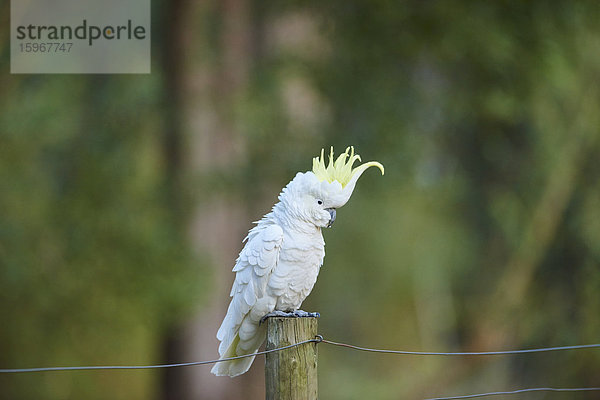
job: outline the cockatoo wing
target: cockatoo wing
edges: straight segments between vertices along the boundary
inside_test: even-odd
[[[273,310],[276,299],[270,299],[266,294],[268,280],[277,264],[284,234],[281,227],[275,224],[263,225],[259,224],[249,232],[245,246],[240,253],[233,270],[236,275],[230,294],[232,298],[226,315],[217,333],[217,337],[221,342],[219,349],[219,355],[223,358],[255,353],[264,340],[264,332],[260,330],[259,321],[261,317]],[[248,358],[234,361],[217,363],[212,370],[216,375],[238,375],[246,371],[252,362],[252,358]]]

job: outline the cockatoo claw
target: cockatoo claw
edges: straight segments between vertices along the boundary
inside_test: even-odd
[[[290,312],[286,312],[278,310],[269,313],[262,317],[259,324],[261,324],[271,317],[295,318],[319,318],[321,313],[315,312],[308,312],[301,310],[297,310]]]
[[[293,317],[304,318],[319,318],[320,316],[321,315],[317,312],[308,312],[301,310],[295,310],[295,311],[291,313]]]

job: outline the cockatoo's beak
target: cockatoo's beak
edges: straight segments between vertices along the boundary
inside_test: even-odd
[[[328,228],[332,226],[336,218],[336,209],[334,208],[328,208],[330,209],[325,209],[329,212],[330,216],[330,220],[328,224],[327,225]]]

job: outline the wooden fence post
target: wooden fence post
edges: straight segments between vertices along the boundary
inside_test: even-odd
[[[317,400],[317,343],[307,343],[288,349],[266,354],[265,372],[266,400]],[[310,317],[302,318],[270,317],[267,321],[267,335],[266,350],[282,347],[315,338],[317,334],[317,318]]]

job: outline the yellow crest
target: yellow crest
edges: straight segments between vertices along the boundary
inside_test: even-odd
[[[353,146],[348,147],[344,153],[340,154],[334,162],[334,151],[332,146],[330,150],[329,162],[326,168],[325,164],[324,149],[322,149],[320,157],[313,158],[313,167],[312,171],[320,181],[326,180],[330,183],[337,180],[344,188],[349,183],[353,175],[359,170],[363,171],[372,166],[378,167],[381,171],[382,175],[384,174],[384,166],[378,162],[373,161],[360,165],[356,168],[351,168],[356,160],[361,161],[361,156],[355,155]]]

